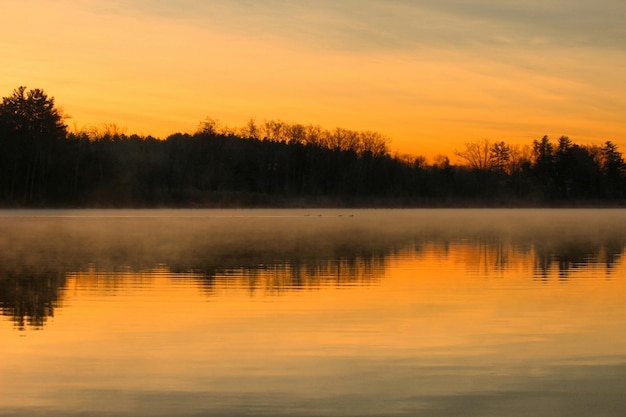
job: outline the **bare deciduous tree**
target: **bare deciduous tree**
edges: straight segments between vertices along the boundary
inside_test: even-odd
[[[490,168],[491,164],[491,159],[490,154],[491,144],[488,138],[474,142],[465,142],[465,150],[459,151],[455,150],[455,154],[467,162],[468,166],[474,169],[482,170]]]

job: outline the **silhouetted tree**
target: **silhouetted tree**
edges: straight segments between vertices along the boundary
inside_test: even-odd
[[[544,136],[539,140],[534,140],[532,146],[533,156],[532,171],[536,180],[535,188],[542,191],[543,195],[542,198],[547,198],[549,199],[555,197],[554,172],[554,148],[548,137],[549,136]]]
[[[455,151],[455,154],[465,160],[470,168],[477,170],[484,170],[491,167],[491,145],[489,140],[485,139],[480,141],[472,142],[465,142],[465,149],[461,151]]]
[[[618,151],[618,147],[610,141],[606,141],[603,147],[601,147],[603,159],[602,164],[602,169],[605,174],[610,177],[616,178],[624,174],[624,170],[626,169],[626,165],[622,156],[622,153]]]
[[[540,141],[534,140],[533,143],[533,147],[534,167],[535,171],[541,175],[551,175],[553,167],[554,150],[552,144],[547,136],[543,136]]]
[[[23,86],[14,90],[12,94],[3,98],[0,108],[0,148],[2,152],[2,192],[7,199],[27,202],[31,202],[36,199],[44,199],[47,189],[51,163],[58,149],[58,142],[65,138],[67,133],[61,112],[55,107],[54,98],[50,97],[41,89],[28,90]]]
[[[606,193],[612,197],[622,197],[626,196],[626,165],[622,156],[622,153],[618,151],[618,147],[610,141],[606,141],[604,145],[600,148],[601,152],[601,170],[605,177],[606,187]]]
[[[503,141],[497,142],[491,145],[489,152],[490,166],[495,169],[499,171],[504,172],[508,165],[511,158],[510,154],[511,148]]]

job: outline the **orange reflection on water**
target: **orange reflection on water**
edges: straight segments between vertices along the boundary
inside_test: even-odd
[[[626,301],[626,269],[622,262],[608,266],[600,262],[593,262],[565,273],[557,261],[546,270],[538,266],[536,249],[520,252],[510,246],[499,244],[495,246],[457,243],[446,250],[423,250],[420,257],[400,256],[390,266],[386,284],[394,294],[395,304],[407,308],[405,325],[421,336],[416,345],[424,345],[426,340],[446,351],[461,348],[467,353],[494,353],[493,360],[557,360],[565,358],[593,358],[600,360],[621,354],[626,345],[626,336],[619,329],[626,324],[626,313],[615,313]]]
[[[295,397],[332,392],[336,395],[444,395],[478,389],[462,377],[480,378],[494,375],[524,378],[550,374],[554,365],[620,363],[626,350],[626,315],[622,307],[626,302],[626,268],[619,262],[608,268],[601,258],[569,271],[565,279],[558,261],[545,267],[535,246],[520,251],[513,245],[457,241],[450,243],[424,243],[396,251],[385,257],[320,262],[314,265],[283,264],[215,271],[211,274],[195,272],[173,272],[165,264],[149,270],[108,272],[93,268],[68,274],[57,311],[41,331],[16,332],[3,320],[3,360],[1,368],[4,408],[25,404],[51,406],[61,402],[80,409],[86,398],[76,398],[71,392],[97,393],[87,399],[97,405],[102,392],[178,392],[245,393],[288,392]],[[410,369],[427,369],[439,376],[455,373],[443,383],[418,384]],[[111,412],[125,411],[131,405],[121,402],[105,406]],[[384,388],[373,382],[385,374],[388,380]],[[488,378],[480,384],[497,384]]]

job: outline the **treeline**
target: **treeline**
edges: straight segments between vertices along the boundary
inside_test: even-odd
[[[0,203],[4,206],[95,206],[99,207],[168,206],[290,206],[313,205],[408,206],[433,205],[542,205],[590,203],[621,204],[626,200],[626,172],[623,158],[615,145],[608,140],[602,147],[580,145],[563,136],[554,144],[546,136],[525,147],[486,141],[466,144],[466,148],[455,153],[465,161],[464,165],[452,165],[447,157],[440,156],[431,164],[422,157],[391,155],[384,136],[375,132],[359,132],[343,129],[327,130],[317,126],[271,121],[258,124],[252,120],[242,128],[227,128],[208,118],[194,134],[176,133],[164,139],[126,134],[113,125],[88,131],[68,132],[63,116],[43,90],[20,87],[0,103]]]

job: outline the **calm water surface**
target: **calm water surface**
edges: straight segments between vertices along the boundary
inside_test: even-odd
[[[626,407],[626,269],[623,258],[626,241],[626,212],[622,210],[177,210],[85,211],[0,211],[0,416],[531,416],[622,416]]]

